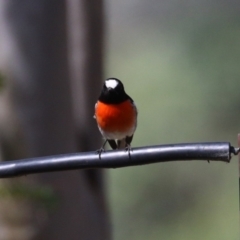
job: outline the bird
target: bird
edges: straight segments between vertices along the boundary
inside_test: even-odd
[[[136,106],[133,100],[125,91],[123,83],[119,79],[111,77],[105,80],[99,97],[95,106],[95,112],[94,117],[96,120],[98,128],[100,132],[105,140],[101,148],[97,150],[100,158],[102,152],[105,151],[105,146],[107,142],[113,150],[124,148],[130,154],[131,148],[131,144],[137,125],[137,119],[138,111]]]

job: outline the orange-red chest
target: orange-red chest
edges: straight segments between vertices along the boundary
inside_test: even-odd
[[[99,101],[97,103],[95,110],[95,114],[97,122],[99,126],[103,131],[112,132],[117,132],[128,131],[128,129],[133,128],[133,127],[136,123],[136,114],[137,116],[136,110],[132,103],[128,100],[127,100],[122,103],[118,104],[106,104]]]

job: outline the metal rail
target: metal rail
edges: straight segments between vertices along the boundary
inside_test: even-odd
[[[179,161],[200,160],[230,162],[232,154],[237,155],[239,151],[239,148],[233,148],[229,142],[209,142],[205,143],[195,143],[175,144],[151,146],[138,148],[134,148],[129,153],[124,150],[116,151],[110,151],[102,152],[100,158],[98,152],[85,152],[51,156],[34,158],[9,161],[0,162],[0,178],[4,178],[43,172],[60,171],[76,169],[86,169],[109,168],[116,168],[141,165],[160,162]]]

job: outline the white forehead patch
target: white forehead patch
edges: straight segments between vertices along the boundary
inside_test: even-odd
[[[105,81],[105,86],[108,88],[113,88],[111,89],[117,88],[115,87],[119,84],[118,83],[115,79],[110,79]]]

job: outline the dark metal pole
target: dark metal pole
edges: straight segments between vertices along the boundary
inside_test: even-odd
[[[231,153],[235,154],[235,149],[227,142],[215,142],[211,143],[197,143],[177,144],[161,145],[138,148],[133,148],[129,155],[125,150],[117,151],[107,151],[102,153],[100,160],[97,152],[86,152],[35,158],[1,162],[0,165],[0,178],[4,178],[29,174],[36,173],[77,169],[109,168],[116,168],[154,163],[159,162],[177,161],[196,160],[219,161],[230,162],[231,157]]]

